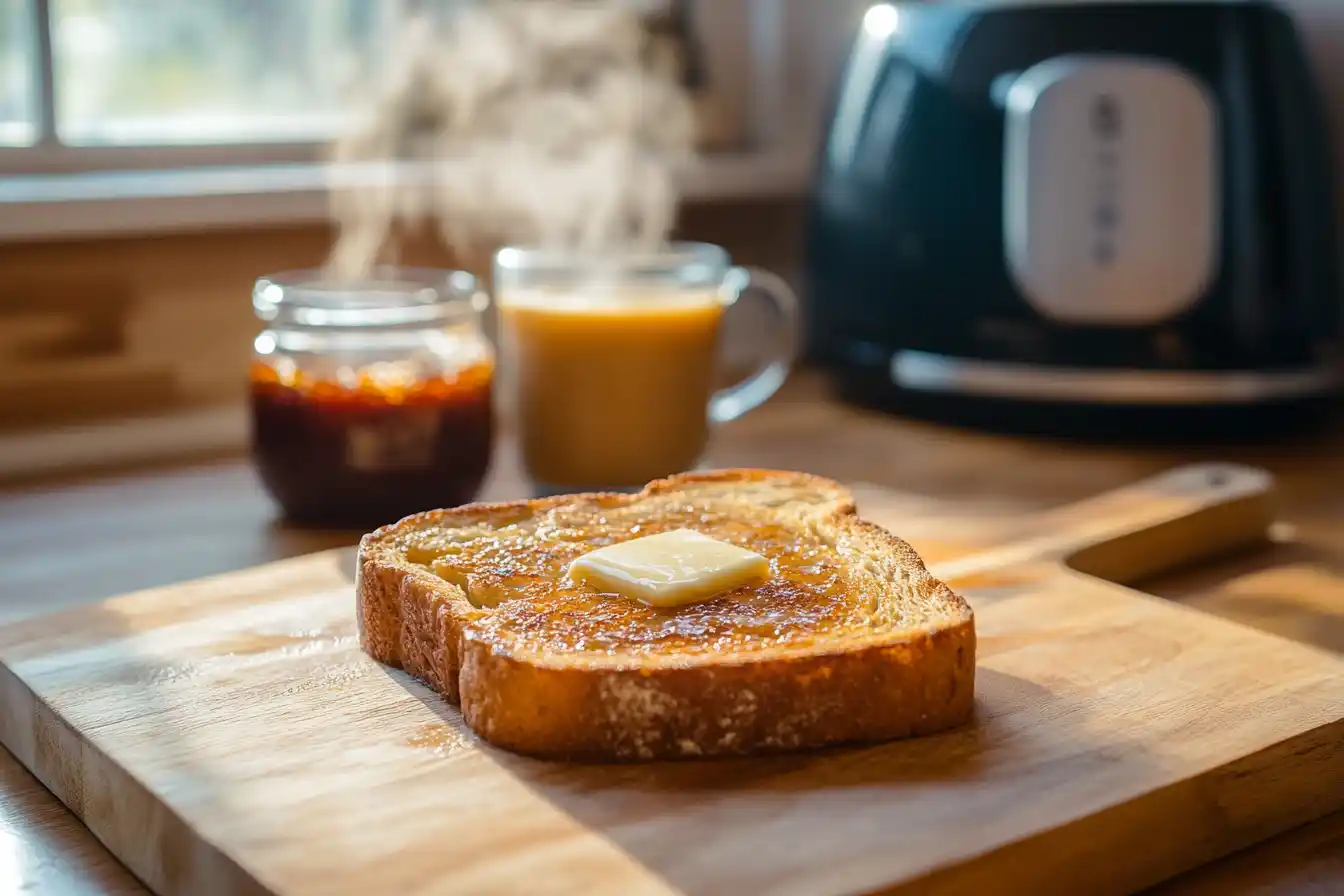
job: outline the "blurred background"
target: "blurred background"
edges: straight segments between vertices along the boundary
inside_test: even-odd
[[[0,477],[110,460],[236,449],[245,445],[244,374],[257,324],[246,296],[261,273],[320,264],[331,248],[324,153],[370,97],[370,87],[396,56],[398,30],[412,13],[452,11],[451,0],[0,0]],[[704,160],[689,180],[677,234],[725,244],[739,261],[778,270],[804,289],[806,225],[832,94],[869,4],[854,0],[686,0],[675,4],[652,26],[674,44],[695,99]],[[1334,134],[1344,125],[1344,8],[1331,0],[1288,0],[1286,6],[1302,28]],[[453,258],[431,236],[404,240],[401,261],[429,265],[481,264]]]
[[[124,441],[126,453],[224,449],[245,444],[241,402],[256,323],[248,299],[253,280],[262,273],[321,264],[331,247],[324,166],[326,147],[368,103],[370,87],[396,56],[398,31],[414,12],[452,12],[452,0],[201,0],[0,0],[0,475],[112,457]],[[690,181],[680,232],[727,244],[740,259],[797,275],[803,210],[826,95],[866,5],[802,0],[691,1],[677,4],[655,26],[684,54],[685,82],[693,89],[705,162]],[[84,436],[59,441],[46,434],[71,425],[110,424],[153,416],[153,425],[101,429],[96,450]],[[455,263],[432,238],[403,244],[403,262],[443,266]]]

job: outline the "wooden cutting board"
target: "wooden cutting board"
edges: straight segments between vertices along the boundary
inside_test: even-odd
[[[352,616],[353,554],[340,550],[129,596],[0,630],[0,739],[141,878],[159,893],[760,893],[843,893],[908,888],[925,892],[1123,892],[1146,885],[1344,805],[1344,659],[1098,580],[1096,574],[1124,581],[1263,539],[1271,514],[1268,477],[1245,468],[1184,468],[1118,493],[1023,521],[1018,544],[939,564],[939,542],[926,527],[913,539],[975,607],[980,638],[976,721],[962,730],[920,740],[780,758],[615,767],[563,765],[524,759],[486,746],[465,730],[456,711],[406,676],[373,663],[358,651]],[[861,489],[864,514],[902,533],[901,505],[873,489]]]

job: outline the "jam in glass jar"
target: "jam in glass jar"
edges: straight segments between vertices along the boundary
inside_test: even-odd
[[[386,267],[359,281],[333,282],[317,271],[299,271],[260,278],[253,292],[254,308],[267,327],[257,338],[250,379],[254,459],[262,480],[292,522],[331,527],[374,528],[416,512],[466,503],[475,497],[488,470],[493,436],[492,397],[494,354],[482,327],[489,301],[474,277],[464,272]]]

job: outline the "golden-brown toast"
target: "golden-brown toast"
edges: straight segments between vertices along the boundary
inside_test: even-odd
[[[514,751],[543,756],[617,760],[766,753],[933,733],[965,722],[972,710],[976,644],[972,612],[965,601],[932,577],[907,543],[856,516],[850,493],[835,482],[804,474],[753,469],[681,475],[652,483],[638,495],[591,494],[503,504],[479,504],[416,515],[365,536],[360,545],[357,597],[361,645],[374,659],[405,669],[460,705],[467,724],[487,740]],[[764,555],[771,560],[771,577],[700,603],[664,610],[563,579],[571,560],[602,545],[678,528],[694,529]]]

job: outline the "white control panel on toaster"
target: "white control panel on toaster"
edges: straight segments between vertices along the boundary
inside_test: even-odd
[[[1010,270],[1021,293],[1040,314],[1059,323],[1088,326],[1136,326],[1157,324],[1181,315],[1197,302],[1216,274],[1221,250],[1221,205],[1218,113],[1208,91],[1194,75],[1168,62],[1154,58],[1107,55],[1070,55],[1047,60],[1017,75],[1006,92],[1004,234]]]

